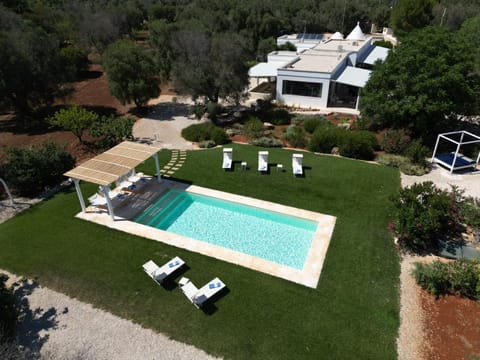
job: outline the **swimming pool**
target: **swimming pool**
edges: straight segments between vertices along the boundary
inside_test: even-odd
[[[318,227],[317,222],[220,199],[175,189],[169,189],[164,193],[140,215],[135,218],[135,222],[202,241],[297,269],[303,269],[311,246],[313,237]]]

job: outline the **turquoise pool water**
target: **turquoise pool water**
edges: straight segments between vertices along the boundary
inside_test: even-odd
[[[301,270],[304,265],[313,237],[318,225],[316,222],[214,198],[177,190],[169,190],[135,219],[135,222],[210,243]]]

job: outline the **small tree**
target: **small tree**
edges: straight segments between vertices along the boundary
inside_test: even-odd
[[[104,149],[112,147],[126,139],[130,139],[133,137],[132,132],[133,126],[135,122],[135,119],[127,117],[116,118],[112,116],[108,117],[103,117],[91,125],[90,133],[91,135],[100,139],[96,141],[98,147]]]
[[[157,68],[155,62],[149,52],[142,47],[135,45],[132,41],[120,40],[109,46],[102,56],[102,63],[107,74],[109,87],[111,94],[117,98],[123,104],[133,101],[137,107],[143,105],[151,98],[157,97],[160,93],[159,84],[160,80],[157,74]]]
[[[88,129],[92,124],[98,120],[98,114],[75,105],[67,109],[62,109],[58,111],[50,118],[48,120],[51,125],[59,127],[64,130],[71,131],[78,139],[83,144],[83,140],[82,138],[84,130]]]

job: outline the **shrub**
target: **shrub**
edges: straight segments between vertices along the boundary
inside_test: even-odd
[[[195,115],[196,119],[200,119],[207,110],[205,105],[196,103],[197,104],[192,105],[189,110],[191,114]]]
[[[418,263],[415,264],[415,269],[413,270],[413,274],[418,285],[419,285],[430,293],[437,296],[447,293],[449,287],[448,280],[448,273],[447,268],[444,264],[437,260],[430,264]]]
[[[358,131],[351,131],[346,133],[346,136],[343,137],[342,141],[339,145],[339,150],[341,155],[352,158],[367,160],[372,160],[374,157],[374,149],[377,144],[375,135],[371,132],[364,130]]]
[[[378,163],[386,166],[399,168],[403,165],[407,163],[410,163],[409,159],[405,157],[400,155],[386,154],[381,154],[377,156],[376,160]]]
[[[271,137],[259,137],[261,138],[251,140],[249,143],[252,145],[262,147],[282,147],[283,143],[279,140],[275,138]]]
[[[254,139],[262,137],[264,134],[264,126],[263,124],[258,118],[254,117],[249,117],[245,124],[243,128],[244,134],[250,139]]]
[[[468,197],[461,202],[460,207],[460,211],[465,224],[474,228],[480,229],[480,200],[472,198],[473,197]]]
[[[199,143],[199,147],[202,148],[211,148],[216,146],[215,142],[212,140],[205,140],[207,141],[203,141]]]
[[[389,154],[382,154],[377,156],[376,161],[380,164],[392,167],[400,168],[398,169],[405,174],[410,175],[420,176],[430,172],[431,169],[429,165],[425,166],[422,166],[414,164],[405,156]]]
[[[182,137],[189,141],[195,142],[199,142],[211,139],[210,135],[214,126],[210,123],[202,123],[200,124],[194,124],[187,127],[183,129],[181,133]]]
[[[346,136],[346,130],[336,127],[323,127],[317,128],[312,137],[308,146],[308,149],[313,152],[330,153],[333,147],[337,146],[343,141],[343,137]]]
[[[205,110],[208,114],[209,118],[214,120],[223,110],[223,108],[220,104],[212,102],[208,102],[205,107]]]
[[[309,118],[308,118],[303,121],[303,125],[306,132],[313,134],[316,129],[320,126],[328,126],[330,123],[323,117],[311,117]]]
[[[388,153],[395,154],[401,154],[405,151],[408,146],[410,142],[410,138],[407,133],[404,129],[400,129],[396,130],[392,128],[381,133],[379,141],[380,147],[383,150]]]
[[[422,144],[421,140],[417,139],[413,141],[412,141],[408,147],[405,151],[405,155],[410,159],[412,163],[426,167],[428,163],[427,164],[426,157],[427,157],[429,153],[429,149]]]
[[[480,299],[480,292],[478,291],[480,284],[480,264],[478,260],[459,259],[449,263],[443,263],[437,260],[429,264],[416,263],[413,273],[417,283],[429,292],[436,296],[446,294],[455,294],[472,298]]]
[[[393,230],[396,236],[398,236],[400,246],[414,250],[436,246],[438,237],[443,236],[447,236],[458,231],[457,225],[460,221],[460,215],[458,210],[459,200],[459,192],[442,190],[434,186],[433,182],[425,182],[423,183],[416,183],[407,188],[401,189],[397,197],[393,199],[394,206],[396,210],[396,218],[393,226]]]
[[[403,164],[401,164],[399,168],[401,172],[407,175],[421,176],[430,172],[431,168],[427,162],[425,165],[422,165],[414,164],[408,159],[407,158],[407,162]]]
[[[38,150],[32,149],[6,148],[6,162],[3,166],[2,171],[6,179],[19,194],[28,195],[36,194],[41,191],[46,187],[55,185],[63,179],[63,173],[71,169],[75,164],[75,160],[71,155],[66,152],[64,148],[52,142],[49,142],[42,145]]]
[[[96,142],[96,146],[101,149],[107,149],[127,139],[132,139],[133,137],[132,132],[135,119],[127,117],[117,118],[112,116],[108,117],[104,116],[94,123],[90,129],[90,134],[94,137],[99,138]]]
[[[307,141],[305,131],[300,127],[293,125],[291,125],[288,129],[285,135],[285,137],[288,141],[291,146],[295,148],[303,148],[307,145]]]
[[[220,145],[228,143],[230,140],[227,134],[223,128],[217,127],[213,127],[210,134],[211,140],[213,140],[216,145]]]
[[[275,125],[286,125],[290,124],[291,120],[291,115],[287,110],[279,108],[278,108],[271,110],[267,113],[266,117],[269,122]]]

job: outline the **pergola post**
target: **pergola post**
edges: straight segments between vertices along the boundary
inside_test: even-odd
[[[110,188],[107,184],[107,186],[102,186],[102,190],[104,194],[107,204],[109,214],[112,220],[115,220],[115,217],[112,203],[110,198],[109,196]]]
[[[74,178],[73,180],[79,200],[82,210],[82,212],[86,213],[86,208],[81,189],[79,183],[80,180]]]
[[[157,180],[160,184],[162,180],[161,179],[160,167],[159,164],[158,153],[155,153],[153,156],[155,161],[157,177]]]

